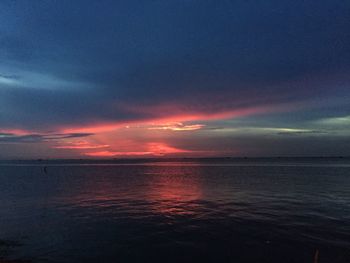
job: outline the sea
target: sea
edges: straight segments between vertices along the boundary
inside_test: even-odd
[[[221,158],[189,159],[100,160],[64,160],[0,161],[0,263],[37,262],[85,262],[172,262],[287,263],[350,263],[350,158]]]

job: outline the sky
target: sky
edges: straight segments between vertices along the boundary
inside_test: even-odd
[[[71,0],[49,1],[1,0],[0,5],[0,159],[65,158],[114,158],[248,156],[350,156],[350,1],[330,0],[309,1],[271,0],[260,1],[242,0],[142,0],[109,1]]]

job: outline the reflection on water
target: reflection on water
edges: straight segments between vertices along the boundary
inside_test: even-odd
[[[317,248],[320,252],[320,262],[339,263],[350,262],[350,172],[348,167],[334,165],[327,167],[314,166],[268,165],[253,166],[185,164],[162,165],[78,166],[50,166],[46,175],[40,166],[0,166],[0,206],[1,210],[0,225],[0,240],[13,240],[24,245],[5,250],[6,254],[0,254],[0,260],[27,259],[33,262],[251,262],[311,262]]]
[[[202,194],[200,178],[200,166],[194,172],[192,168],[179,166],[164,167],[154,166],[146,166],[142,168],[142,174],[139,174],[140,170],[135,170],[135,174],[131,175],[134,178],[119,178],[123,175],[117,170],[112,168],[102,169],[99,167],[97,173],[86,175],[82,179],[78,186],[67,189],[69,191],[75,189],[67,195],[66,191],[63,196],[59,195],[56,202],[75,207],[92,207],[96,209],[101,209],[111,207],[119,207],[126,206],[130,209],[135,209],[143,203],[142,209],[149,210],[155,213],[174,214],[183,214],[196,212],[191,207],[191,202],[202,199]],[[124,168],[123,170],[135,169],[133,168]],[[94,180],[89,180],[94,176]]]
[[[148,185],[148,189],[145,195],[145,200],[146,200],[153,204],[152,208],[155,212],[172,215],[183,215],[193,213],[196,211],[193,207],[193,201],[199,200],[202,198],[202,194],[200,178],[200,168],[190,172],[186,167],[178,166],[174,166],[170,168],[163,168],[148,166],[146,174],[150,175],[150,179]]]
[[[92,180],[93,175],[87,175],[78,182],[76,187],[71,187],[67,190],[75,190],[68,194],[65,192],[63,196],[58,196],[56,202],[64,204],[64,207],[81,207],[99,209],[116,208],[118,212],[123,209],[134,211],[141,208],[145,213],[145,211],[162,214],[177,215],[182,215],[195,212],[194,206],[194,202],[202,199],[200,167],[193,171],[189,167],[175,166],[168,167],[158,166],[146,166],[142,168],[142,174],[139,174],[139,170],[135,170],[134,178],[120,178],[120,171],[110,168],[97,170],[105,172],[100,174],[94,173],[95,178]],[[134,169],[122,167],[122,170]]]

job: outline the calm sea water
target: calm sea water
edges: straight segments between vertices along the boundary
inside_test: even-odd
[[[340,161],[325,160],[297,161],[262,160],[246,162],[237,161],[175,162],[120,164],[36,163],[0,163],[0,262],[98,262],[254,262],[258,263],[314,262],[315,252],[319,250],[319,263],[350,263],[350,162],[346,160]]]

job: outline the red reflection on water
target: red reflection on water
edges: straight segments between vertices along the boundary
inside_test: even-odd
[[[136,215],[140,216],[162,214],[169,216],[192,214],[198,212],[198,200],[203,199],[203,192],[200,180],[200,167],[196,166],[184,166],[180,163],[176,165],[162,165],[118,166],[107,166],[95,167],[91,170],[89,167],[79,168],[80,172],[84,176],[78,176],[78,180],[71,181],[64,187],[64,191],[57,201],[64,203],[64,207],[82,208],[80,213],[84,214],[85,209],[89,209],[88,216],[96,216],[102,213],[109,216],[118,218],[120,212],[131,217]]]
[[[149,172],[150,176],[149,192],[145,195],[148,201],[152,202],[152,208],[157,212],[162,214],[181,215],[194,213],[194,208],[197,206],[195,201],[202,199],[203,193],[199,179],[200,179],[198,172],[198,166],[195,170],[191,167],[174,166],[172,167],[163,167],[163,169],[153,169]]]

